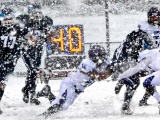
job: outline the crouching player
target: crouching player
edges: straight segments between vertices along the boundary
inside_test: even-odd
[[[155,87],[158,86],[160,86],[160,50],[158,47],[157,49],[147,50],[144,51],[140,53],[139,58],[141,60],[140,63],[139,63],[134,67],[129,69],[123,73],[119,76],[121,80],[121,78],[126,78],[142,70],[150,70],[154,71],[153,73],[147,76],[143,83],[143,85],[146,90],[146,91],[142,99],[143,100],[140,100],[139,104],[140,106],[144,106],[148,105],[147,103],[147,99],[152,95],[159,103],[160,105],[160,96],[158,92],[157,92]]]
[[[47,111],[41,114],[42,115],[45,117],[47,117],[62,110],[64,110],[68,108],[80,94],[81,93],[83,92],[85,88],[91,85],[96,81],[94,80],[102,80],[106,78],[111,74],[110,71],[109,67],[110,61],[108,57],[106,57],[106,52],[103,46],[98,45],[94,45],[89,49],[88,54],[89,58],[84,58],[78,67],[78,68],[76,72],[70,72],[67,77],[63,80],[60,86],[59,94],[53,102],[52,100],[51,107],[48,108]]]

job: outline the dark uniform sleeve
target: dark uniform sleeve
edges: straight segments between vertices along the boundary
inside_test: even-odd
[[[47,25],[53,26],[51,25],[53,25],[53,21],[50,17],[46,16],[45,17],[46,21]]]
[[[45,23],[44,27],[45,25],[45,28],[43,32],[44,32],[46,36],[49,34],[53,24],[53,21],[50,17],[46,16],[43,18],[43,22]],[[47,38],[45,38],[45,41],[47,41]]]

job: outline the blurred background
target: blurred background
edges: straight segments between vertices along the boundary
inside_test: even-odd
[[[109,5],[109,13],[118,14],[135,13],[147,11],[149,7],[154,5],[156,6],[160,5],[160,0],[4,0],[0,0],[1,5],[8,5],[13,4],[13,3],[18,6],[25,6],[25,4],[36,3],[41,5],[50,9],[57,10],[57,12],[55,12],[57,16],[60,15],[88,15],[102,15],[104,14],[105,6],[104,8],[106,1]]]

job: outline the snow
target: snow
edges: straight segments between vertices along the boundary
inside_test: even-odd
[[[121,115],[120,109],[123,102],[123,95],[125,90],[125,86],[122,90],[119,95],[114,95],[114,89],[116,82],[109,81],[105,80],[106,81],[97,82],[85,90],[85,92],[80,95],[75,101],[72,106],[71,106],[66,110],[58,113],[49,117],[47,120],[129,120],[145,120],[150,119],[159,120],[158,107],[157,101],[152,97],[147,101],[152,105],[147,107],[139,107],[138,104],[144,93],[144,89],[141,83],[139,87],[132,100],[131,108],[134,112],[134,114],[130,116]],[[22,95],[21,90],[24,85],[25,81],[25,77],[18,77],[11,75],[8,82],[7,86],[5,90],[4,96],[2,99],[0,107],[3,111],[3,115],[0,115],[0,120],[44,120],[44,118],[35,116],[45,111],[51,105],[47,99],[43,98],[40,99],[41,103],[39,106],[29,104],[25,104],[22,100]],[[63,17],[53,17],[55,25],[78,24],[83,24],[84,28],[84,34],[85,42],[102,42],[106,41],[105,32],[106,34],[105,25],[105,16],[85,16]],[[134,14],[116,15],[109,14],[110,20],[109,26],[110,24],[110,41],[122,41],[128,33],[137,28],[137,24],[141,21],[146,20],[146,13],[142,13],[138,14]],[[51,80],[49,84],[50,84],[52,88],[52,92],[57,96],[59,88],[61,80]],[[24,63],[20,60],[17,66],[22,70],[26,71]],[[37,84],[37,90],[40,90],[43,86],[43,84]],[[114,50],[117,47],[113,45]],[[141,82],[144,80],[141,78]]]
[[[137,91],[134,96],[131,104],[131,108],[134,112],[134,114],[130,116],[121,115],[120,109],[123,102],[123,96],[125,89],[125,87],[123,87],[119,95],[115,95],[114,92],[114,87],[116,83],[116,82],[109,81],[109,78],[107,82],[107,80],[99,82],[98,81],[96,82],[91,86],[86,89],[84,93],[80,94],[80,95],[70,107],[66,110],[58,113],[47,118],[47,120],[76,120],[107,120],[105,119],[112,120],[142,120],[151,119],[158,120],[159,118],[157,102],[153,97],[150,98],[148,102],[152,106],[143,107],[139,107],[138,104],[144,93],[144,90],[141,84],[137,90]],[[3,113],[0,117],[1,120],[44,120],[44,118],[40,116],[41,117],[35,116],[39,114],[40,114],[46,110],[50,105],[48,99],[44,98],[40,98],[41,103],[39,106],[28,104],[23,103],[22,98],[21,88],[24,86],[25,77],[20,77],[12,76],[13,75],[9,76],[9,81],[5,91],[5,93],[1,103],[1,108],[3,109]],[[59,87],[61,82],[61,80],[51,80],[49,84],[50,84],[52,88],[52,92],[56,95],[58,94]],[[38,83],[37,86],[37,90],[40,90],[43,86],[43,84]]]

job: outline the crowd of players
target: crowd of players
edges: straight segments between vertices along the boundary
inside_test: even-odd
[[[53,40],[54,34],[54,30],[52,29],[53,21],[50,17],[42,15],[41,6],[34,4],[27,6],[28,10],[28,13],[20,15],[16,17],[14,15],[14,11],[8,7],[1,8],[0,19],[1,17],[0,24],[0,100],[1,100],[5,90],[7,76],[13,72],[16,64],[19,58],[22,57],[27,68],[27,75],[25,85],[22,89],[23,97],[23,101],[26,103],[31,103],[36,105],[40,105],[39,97],[47,97],[51,103],[51,107],[48,108],[47,111],[41,114],[46,117],[50,115],[66,109],[71,105],[74,101],[84,90],[87,87],[98,81],[104,80],[110,76],[112,76],[112,81],[118,81],[115,87],[115,94],[119,93],[123,85],[126,85],[126,90],[124,96],[124,101],[121,110],[123,114],[130,115],[133,113],[130,109],[130,103],[135,91],[138,87],[140,83],[140,77],[147,76],[143,84],[146,91],[142,99],[139,103],[139,106],[148,106],[147,101],[150,95],[156,98],[160,104],[160,96],[154,87],[160,85],[159,78],[160,75],[159,70],[160,70],[159,63],[160,58],[159,57],[160,52],[159,48],[160,32],[159,25],[160,27],[160,12],[158,7],[151,7],[148,13],[148,20],[138,25],[138,30],[133,31],[127,35],[126,39],[122,43],[115,51],[112,60],[107,55],[104,47],[100,45],[95,45],[91,46],[88,52],[88,58],[84,58],[80,63],[77,68],[76,72],[70,72],[66,78],[62,81],[59,92],[58,96],[55,97],[50,88],[47,80],[46,84],[42,90],[36,94],[36,84],[37,72],[39,71],[39,67],[41,63],[41,59],[43,47],[44,42]],[[2,114],[2,110],[0,108],[0,114]],[[152,62],[156,60],[158,62]]]

